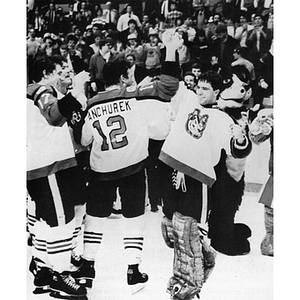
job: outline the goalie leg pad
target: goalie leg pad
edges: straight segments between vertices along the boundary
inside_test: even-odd
[[[164,216],[161,223],[161,227],[162,235],[166,244],[169,248],[174,248],[174,242],[173,229],[172,220],[169,219],[165,216]]]
[[[167,292],[171,294],[171,299],[182,300],[186,300],[191,299],[200,292],[204,281],[204,271],[202,247],[200,240],[200,237],[196,220],[192,217],[184,216],[177,212],[173,216],[172,220],[174,240],[174,250],[173,275],[168,282]]]
[[[204,268],[204,281],[205,283],[212,272],[215,266],[215,264],[217,253],[203,238],[200,238],[200,241],[202,245],[203,260]]]

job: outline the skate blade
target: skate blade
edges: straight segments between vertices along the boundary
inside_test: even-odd
[[[41,287],[36,287],[34,291],[33,289],[33,294],[37,295],[42,294],[43,294],[47,293],[51,291],[50,288],[50,286],[45,286]]]
[[[69,295],[65,294],[61,294],[61,293],[56,291],[52,291],[49,295],[54,298],[59,299],[77,300],[88,300],[87,296],[86,295],[76,296]]]
[[[146,286],[147,282],[143,283],[139,283],[132,285],[127,286],[129,287],[130,294],[132,295],[140,291],[141,290]]]

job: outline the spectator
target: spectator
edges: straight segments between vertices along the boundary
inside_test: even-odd
[[[29,58],[33,61],[37,53],[38,49],[39,48],[41,43],[39,39],[36,36],[35,30],[34,29],[30,29],[29,31],[29,35],[26,42],[26,50],[27,58]]]
[[[255,67],[259,62],[260,57],[264,54],[268,52],[270,48],[272,40],[272,34],[271,30],[265,27],[263,23],[263,21],[261,15],[256,14],[254,20],[254,28],[248,32],[246,41],[246,45],[248,46],[249,59],[254,65]]]
[[[246,43],[248,32],[254,28],[254,26],[248,23],[248,22],[245,15],[241,13],[240,17],[239,22],[240,20],[240,26],[237,27],[235,33],[234,38],[239,41],[241,47],[247,47]]]
[[[204,72],[203,68],[200,63],[193,63],[191,66],[191,71],[195,76],[195,82],[197,83],[199,78],[202,72],[203,74]]]
[[[117,9],[113,8],[112,6],[112,2],[108,1],[105,6],[106,6],[104,10],[103,11],[103,16],[105,19],[107,25],[108,23],[108,28],[115,30],[117,25],[118,19],[119,18]]]
[[[151,28],[149,32],[149,43],[144,44],[145,58],[145,66],[149,71],[151,76],[159,75],[160,74],[161,62],[161,47],[162,45],[158,37],[158,31],[155,31],[157,30]]]
[[[132,54],[134,55],[136,59],[135,63],[137,64],[135,65],[140,65],[144,66],[145,54],[143,46],[139,43],[138,43],[136,34],[134,33],[130,34],[129,33],[127,40],[128,41],[126,47],[124,51],[124,54],[125,58],[128,54]]]
[[[177,26],[177,20],[182,18],[183,14],[182,12],[177,10],[177,4],[174,2],[173,1],[170,5],[170,10],[167,15],[165,21],[166,27],[168,28],[172,28]]]
[[[190,44],[188,41],[187,37],[187,33],[185,32],[184,31],[182,27],[178,27],[176,30],[181,36],[184,41],[184,42],[177,50],[179,57],[179,63],[180,67],[185,64],[189,62],[190,58],[190,51],[188,46],[190,46]]]
[[[48,22],[48,29],[49,31],[54,33],[55,31],[55,25],[57,17],[57,12],[56,5],[52,2],[51,2],[48,7],[48,9],[44,15],[47,18]]]
[[[68,11],[65,17],[68,19],[71,25],[71,26],[75,24],[74,23],[75,17],[77,12],[74,11],[74,4],[69,4],[68,9]]]
[[[208,41],[205,34],[205,30],[204,29],[200,29],[196,34],[193,44],[191,46],[190,50],[191,56],[191,60],[204,60],[208,61],[209,59],[210,54]]]
[[[83,37],[86,44],[87,45],[89,46],[90,44],[94,43],[94,39],[93,30],[92,32],[93,25],[88,25],[83,32]]]
[[[75,36],[77,39],[77,45],[78,43],[84,45],[86,44],[86,42],[84,38],[83,34],[80,29],[81,28],[76,27],[78,26],[73,26],[73,30],[72,31]]]
[[[214,40],[211,45],[210,48],[211,53],[215,54],[219,59],[219,63],[225,66],[230,66],[230,65],[233,60],[233,54],[234,50],[238,45],[238,41],[235,40],[235,39],[228,35],[227,30],[227,26],[224,24],[218,24],[217,28],[216,26],[216,31],[217,39]]]
[[[80,32],[83,32],[88,24],[86,19],[82,16],[82,12],[80,10],[76,15],[75,17],[74,24],[76,26],[82,31]]]
[[[53,32],[58,35],[61,34],[64,36],[71,32],[71,24],[69,19],[65,17],[63,11],[60,9],[58,9],[56,13],[56,19],[54,24],[53,25]]]
[[[269,51],[263,55],[259,61],[258,65],[256,66],[257,80],[257,85],[256,89],[253,90],[253,94],[254,104],[258,104],[262,106],[264,97],[269,97],[273,95],[273,83],[274,85],[273,78],[274,74],[273,73],[274,68],[273,61],[273,41],[272,43]]]
[[[27,62],[27,79],[28,83],[32,83],[32,76],[31,74],[35,58],[39,48],[41,44],[40,40],[36,37],[34,29],[30,29],[29,32],[29,36],[26,42],[26,46]]]
[[[262,16],[265,21],[266,25],[267,23],[267,28],[271,30],[272,31],[273,31],[274,23],[273,25],[274,19],[274,6],[272,3],[269,8],[269,9],[263,11]]]
[[[254,66],[250,61],[245,58],[246,54],[246,48],[240,47],[239,47],[235,49],[233,54],[234,60],[231,64],[232,67],[239,66],[244,66],[249,72],[251,82],[254,82],[255,78],[255,73]]]
[[[208,20],[208,24],[206,28],[206,36],[209,42],[211,42],[217,38],[216,33],[216,29],[221,20],[221,15],[218,13],[213,16],[213,17]]]
[[[187,17],[184,21],[183,25],[181,25],[181,27],[186,34],[187,32],[187,38],[188,42],[192,43],[194,40],[196,35],[196,31],[193,27],[193,21],[191,17]]]
[[[51,33],[45,33],[43,37],[43,42],[39,48],[36,56],[38,57],[36,58],[43,58],[43,59],[52,57],[54,55],[59,54],[59,49],[57,43],[57,37],[55,34]]]
[[[160,16],[157,16],[154,21],[153,28],[154,29],[158,31],[159,37],[161,40],[162,34],[163,33],[165,29],[164,26],[164,22],[162,21]]]
[[[149,29],[153,26],[150,22],[149,20],[149,16],[145,14],[144,13],[141,25],[141,30],[144,37],[147,37],[149,34]]]
[[[133,79],[133,83],[132,85],[136,87],[144,78],[148,76],[148,73],[146,69],[143,65],[136,65],[135,61],[136,61],[135,55],[130,53],[128,54],[127,54],[125,58],[128,63],[129,63],[129,67],[128,70]]]
[[[106,23],[106,19],[104,15],[103,16],[103,11],[101,7],[100,6],[96,12],[96,17],[92,19],[91,25],[92,24],[96,24],[96,23],[101,25],[103,27]]]
[[[68,51],[68,57],[67,55],[68,64],[70,71],[74,72],[75,75],[85,70],[86,72],[88,68],[86,64],[82,58],[80,58],[80,54],[76,51],[75,47],[78,41],[74,34],[70,33],[72,34],[68,34],[66,39]]]
[[[133,19],[134,20],[135,20],[137,27],[140,28],[141,26],[141,24],[139,18],[134,14],[132,9],[132,5],[128,4],[125,8],[126,9],[126,13],[120,16],[118,20],[117,26],[117,30],[120,32],[122,32],[126,30],[129,26],[129,20]]]
[[[127,45],[128,39],[128,35],[133,34],[136,36],[136,39],[139,44],[144,40],[144,37],[142,32],[138,26],[136,21],[134,19],[130,19],[128,22],[128,28],[121,32],[120,33],[119,35],[123,43],[123,48],[125,49]]]
[[[98,36],[102,37],[101,36],[102,25],[98,23],[94,23],[96,24],[92,24],[92,34],[94,38],[97,36]]]
[[[91,9],[88,7],[86,2],[81,2],[81,9],[80,11],[84,20],[85,20],[86,24],[90,24],[92,20],[92,18],[93,18]]]
[[[43,15],[40,13],[38,8],[36,8],[34,12],[33,23],[33,28],[35,31],[37,36],[43,36],[43,35],[48,29],[48,23]]]
[[[108,61],[112,61],[116,59],[116,55],[112,54],[111,50],[113,46],[113,42],[112,39],[103,39],[100,43],[100,49],[97,54],[92,55],[92,56],[89,63],[89,69],[91,80],[91,85],[92,91],[90,92],[94,92],[94,94],[98,93],[100,91],[104,91],[105,89],[105,84],[103,76],[103,70],[104,66]]]
[[[92,44],[88,46],[93,50],[93,54],[97,53],[97,51],[98,53],[100,49],[100,45],[101,37],[99,36],[95,36],[95,42]]]
[[[193,0],[193,4],[195,12],[196,26],[198,30],[200,30],[204,28],[205,24],[205,8],[203,3],[205,2],[205,0]],[[204,2],[202,3],[200,2]]]
[[[183,81],[184,81],[186,87],[191,90],[194,91],[195,91],[196,83],[197,83],[195,74],[193,72],[189,71],[185,73],[183,77]]]

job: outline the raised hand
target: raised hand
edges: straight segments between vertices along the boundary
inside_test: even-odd
[[[90,76],[88,72],[84,71],[83,71],[74,76],[73,81],[73,88],[71,92],[74,97],[77,98],[82,92],[84,88],[84,84],[88,81],[90,80]]]

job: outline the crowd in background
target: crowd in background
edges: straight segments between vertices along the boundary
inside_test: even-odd
[[[162,202],[166,208],[167,198],[161,191],[167,188],[162,183],[168,177],[173,189],[173,167],[166,171],[159,167],[158,156],[165,141],[161,140],[162,132],[153,137],[147,132],[152,116],[169,112],[160,107],[140,110],[148,114],[149,124],[140,126],[136,120],[146,123],[138,110],[128,115],[129,123],[134,126],[127,128],[123,116],[109,117],[104,123],[108,130],[112,150],[124,148],[125,159],[120,159],[124,152],[117,152],[102,161],[101,154],[111,148],[98,118],[79,132],[79,125],[83,125],[81,106],[85,107],[87,100],[96,95],[90,102],[108,105],[121,98],[134,100],[138,97],[163,100],[169,102],[178,90],[178,77],[193,92],[187,90],[190,99],[196,99],[197,104],[210,109],[215,104],[222,87],[231,81],[225,73],[231,69],[243,68],[243,85],[238,85],[238,91],[244,92],[244,86],[252,88],[252,98],[238,99],[241,105],[264,106],[264,99],[273,99],[273,28],[274,5],[272,0],[133,0],[128,3],[118,0],[106,2],[91,0],[58,1],[27,0],[27,59],[28,151],[30,155],[27,174],[28,204],[28,245],[32,246],[32,259],[28,268],[34,276],[35,294],[49,292],[51,297],[60,298],[64,293],[71,296],[86,296],[87,288],[91,288],[95,277],[94,264],[98,247],[102,242],[104,222],[111,212],[122,214],[126,220],[124,244],[128,257],[127,284],[134,288],[148,281],[148,275],[138,270],[143,243],[145,190],[153,212],[157,212]],[[232,191],[244,190],[244,175],[237,180],[228,172],[227,158],[245,158],[252,151],[247,129],[238,123],[243,115],[238,108],[228,105],[232,110],[226,112],[230,121],[230,127],[239,151],[245,150],[242,156],[225,155],[224,149],[228,144],[226,123],[218,119],[216,123],[225,124],[226,134],[218,132],[217,140],[227,139],[218,165],[225,170],[234,184],[233,189],[224,178],[216,176],[218,181],[226,186],[226,192],[215,183],[215,187],[225,195]],[[251,230],[244,232],[246,247],[236,250],[234,240],[238,235],[226,222],[222,223],[223,207],[228,211],[228,205],[217,197],[221,207],[220,214],[213,215],[216,223],[227,224],[221,230],[230,228],[228,249],[219,251],[229,255],[240,255],[250,252],[247,239],[251,235]],[[195,207],[202,201],[202,182],[189,178],[189,192],[184,200],[184,212],[191,218],[199,212]],[[273,239],[273,210],[265,210],[266,231],[271,242],[265,238],[262,244],[262,254],[273,256]],[[77,257],[75,248],[84,218],[84,254]],[[156,93],[138,85],[147,77],[155,81]],[[128,141],[125,135],[120,142],[116,137],[131,129],[134,142],[127,149]],[[121,210],[115,209],[117,193],[123,201]],[[185,192],[185,177],[175,173]],[[214,240],[221,243],[223,238],[228,236],[222,232],[221,236],[215,235]],[[203,99],[197,94],[199,81],[205,84],[201,88]],[[201,137],[206,125],[198,130],[192,121],[191,128],[196,128]],[[70,274],[70,261],[78,269]],[[193,132],[186,129],[190,136],[198,138]],[[230,98],[223,102],[233,102],[238,98]],[[121,127],[108,128],[116,123]],[[197,269],[192,263],[191,273]],[[88,132],[91,127],[97,135]],[[235,211],[228,213],[233,219]],[[273,149],[271,137],[271,162]],[[185,119],[181,125],[188,126]],[[191,145],[191,154],[196,150]],[[199,233],[194,221],[195,232]],[[176,142],[180,141],[176,132]],[[132,153],[138,153],[137,159]],[[142,169],[138,173],[136,166]],[[192,200],[188,205],[186,199]],[[103,111],[108,111],[104,105]],[[145,181],[147,175],[147,189]]]
[[[27,8],[27,82],[32,83],[31,69],[35,60],[56,55],[62,55],[67,60],[70,70],[76,74],[83,70],[90,71],[91,81],[86,89],[86,93],[89,97],[104,89],[102,70],[105,63],[117,59],[126,59],[138,67],[139,71],[135,74],[137,83],[147,75],[154,76],[160,74],[160,67],[164,57],[164,50],[161,41],[161,36],[165,29],[172,28],[182,34],[184,45],[177,51],[183,78],[185,73],[191,71],[191,66],[196,64],[202,73],[210,68],[218,71],[222,66],[229,67],[241,64],[248,69],[253,92],[254,103],[262,103],[263,98],[273,94],[273,24],[274,6],[272,0],[163,0],[133,1],[125,3],[116,0],[104,3],[88,1],[70,1],[68,5],[64,4],[55,4],[60,1],[50,1],[47,5],[41,6],[38,1],[31,1]]]

